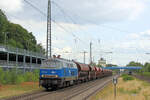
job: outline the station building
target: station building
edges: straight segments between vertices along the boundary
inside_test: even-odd
[[[100,58],[100,60],[98,60],[98,64],[104,67],[106,67],[106,60],[104,58]]]

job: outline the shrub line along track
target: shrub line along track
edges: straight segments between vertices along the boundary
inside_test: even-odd
[[[146,81],[150,83],[150,78],[148,76],[144,76],[136,74],[133,74],[133,76],[141,80]]]
[[[111,77],[107,77],[100,79],[92,81],[87,82],[82,84],[76,85],[69,87],[57,90],[58,91],[49,91],[51,92],[43,91],[38,91],[33,93],[25,94],[20,96],[16,96],[8,99],[1,99],[4,100],[86,100],[96,92],[100,90],[105,86],[112,80],[112,75]],[[81,94],[85,94],[84,93],[87,95],[84,95],[84,97],[80,96]],[[90,91],[91,92],[87,93],[86,92]],[[94,89],[93,90],[93,91],[90,90]],[[81,97],[80,99],[79,96]],[[77,98],[79,99],[76,99]]]

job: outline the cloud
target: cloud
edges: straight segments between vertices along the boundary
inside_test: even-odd
[[[114,46],[115,51],[119,53],[124,53],[128,55],[129,54],[134,54],[138,51],[144,54],[146,53],[144,52],[149,52],[150,48],[149,44],[150,42],[150,30],[147,30],[147,31],[136,33],[132,33],[128,35],[127,34],[127,39],[123,40],[119,42],[114,43],[113,48]],[[110,46],[108,45],[108,47],[112,47]]]
[[[83,54],[79,53],[79,52],[83,51],[83,49],[87,48],[86,51],[90,51],[88,50],[89,48],[88,43],[91,37],[95,36],[97,38],[97,34],[95,33],[103,33],[104,29],[100,32],[99,31],[95,31],[95,26],[97,26],[97,24],[106,23],[117,22],[127,20],[135,20],[144,10],[147,5],[146,4],[144,0],[53,0],[58,4],[59,4],[64,11],[76,22],[76,24],[72,24],[74,23],[66,17],[61,11],[60,13],[60,9],[55,6],[57,5],[52,4],[52,18],[59,24],[65,28],[68,32],[67,32],[62,29],[57,25],[53,23],[52,28],[53,48],[53,52],[57,54],[61,53],[65,58],[71,58],[76,59],[82,62],[83,60]],[[46,46],[46,16],[43,16],[29,5],[24,2],[22,2],[23,0],[10,0],[0,0],[0,8],[9,13],[13,13],[11,14],[20,18],[13,19],[10,21],[20,24],[27,29],[32,32],[36,37],[38,41],[38,42],[42,42],[43,45]],[[102,46],[106,51],[113,51],[109,49],[112,47],[114,48],[114,53],[118,50],[118,52],[123,54],[124,55],[113,54],[115,55],[113,56],[118,56],[118,58],[114,58],[114,62],[120,62],[121,64],[121,60],[128,60],[129,62],[129,53],[132,47],[139,48],[143,50],[148,47],[150,41],[148,40],[143,40],[137,41],[139,40],[126,41],[128,40],[121,42],[122,41],[117,41],[114,43],[107,43],[111,41],[109,41],[109,36],[107,40],[106,39],[107,44]],[[46,13],[47,11],[47,0],[29,0],[29,1]],[[141,35],[144,39],[145,37],[149,37],[149,32],[143,32],[145,33],[140,32],[142,33],[135,33],[130,35],[133,35],[129,38],[133,37],[136,39],[141,37]],[[87,42],[86,44],[80,41],[75,44],[74,42],[74,38],[77,38],[71,35],[71,33],[73,33],[80,37],[80,39]],[[73,54],[63,54],[64,51],[73,52]],[[89,61],[88,56],[89,58],[89,54],[87,54],[87,60],[86,58],[87,63]],[[99,36],[99,37],[104,38],[103,35]],[[98,49],[99,47],[98,46],[93,49]],[[122,52],[128,50],[128,52],[126,52],[122,53]],[[92,55],[96,55],[94,51]],[[12,2],[11,5],[7,2]],[[107,32],[108,34],[108,28],[107,30],[106,34]],[[136,57],[136,55],[134,52],[135,56],[133,57]],[[75,45],[77,45],[76,47],[75,49]]]
[[[0,9],[1,9],[8,13],[12,13],[20,11],[23,9],[23,0],[0,0]]]
[[[144,10],[145,7],[147,6],[145,1],[143,0],[64,0],[55,0],[53,4],[52,2],[52,19],[59,23],[73,23],[75,22],[77,24],[99,24],[108,22],[112,22],[128,20],[133,20],[137,18]],[[46,20],[46,16],[41,15],[39,12],[34,9],[29,5],[21,0],[11,0],[0,0],[0,8],[4,9],[7,12],[11,13],[21,11],[19,16],[24,18],[28,18],[31,17],[35,19],[40,20],[41,19]],[[33,4],[37,7],[41,9],[42,12],[47,13],[47,0],[30,0],[29,2]],[[55,5],[56,2],[59,6],[59,7]],[[8,3],[11,2],[11,5]]]
[[[65,46],[63,45],[68,45],[68,41],[70,41],[70,43],[75,41],[73,39],[75,39],[77,35],[76,32],[77,31],[80,29],[78,27],[82,28],[86,28],[83,26],[80,27],[80,26],[76,24],[66,23],[52,23],[52,42],[54,46],[61,45],[60,47]],[[33,33],[36,38],[38,42],[38,43],[42,43],[43,46],[46,47],[46,40],[47,28],[46,30],[47,26],[46,27],[47,23],[46,21],[39,21],[31,19],[29,19],[25,20],[12,18],[11,21],[13,22],[21,25],[28,30],[28,31]],[[64,29],[61,28],[63,27],[59,27],[57,24],[61,25],[62,26],[63,26]],[[76,34],[75,37],[72,33]],[[71,42],[70,39],[72,39],[72,40]],[[67,38],[70,37],[72,38]]]
[[[55,32],[52,32],[53,36],[52,34],[52,53],[56,55],[60,55],[64,58],[69,59],[79,59],[77,60],[82,61],[83,57],[83,55],[79,52],[74,49],[74,46],[72,42],[73,42],[75,41],[71,41],[69,40],[73,38],[67,38],[71,36],[67,36],[71,33],[71,31],[75,31],[78,29],[78,25],[66,23],[57,23],[59,24],[66,28],[67,27],[71,28],[72,30],[70,31],[68,32],[65,31],[56,25],[55,24],[51,25],[53,26],[52,29]],[[38,43],[42,43],[43,46],[46,47],[46,22],[44,21],[39,22],[35,20],[30,19],[28,20],[12,19],[11,20],[15,23],[20,24],[25,28],[29,30],[27,31],[32,31],[38,42]],[[84,25],[83,28],[85,28]],[[70,41],[69,43],[67,42]],[[70,43],[71,45],[68,44]],[[87,61],[88,63],[88,60]]]
[[[133,20],[137,18],[137,16],[141,14],[144,9],[146,5],[146,3],[144,1],[140,0],[64,0],[59,0],[59,2],[55,1],[60,5],[61,4],[61,6],[64,10],[64,11],[68,12],[69,15],[73,16],[74,19],[79,20],[77,21],[81,24],[89,24],[87,23],[97,24],[106,22],[115,21],[129,20]],[[56,20],[59,21],[64,21],[63,16],[55,16]],[[64,2],[62,3],[60,2]]]
[[[150,30],[147,30],[147,31],[136,33],[132,33],[128,35],[129,38],[134,39],[150,39]]]

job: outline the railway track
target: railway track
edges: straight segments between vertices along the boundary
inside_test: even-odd
[[[112,81],[112,77],[108,77],[105,81],[101,82],[101,85],[100,82],[96,82],[90,86],[86,88],[81,90],[76,93],[73,94],[68,97],[67,97],[63,100],[85,100],[89,99],[89,97],[93,95],[94,94],[96,94],[94,93],[102,89],[106,86]]]
[[[45,92],[47,91],[42,90],[40,91],[38,91],[34,92],[21,95],[17,96],[15,96],[8,98],[0,99],[1,100],[32,100],[32,98],[36,98],[42,96],[49,94],[50,93]]]
[[[68,88],[65,90],[58,90],[57,93],[48,95],[37,99],[35,100],[85,100],[87,99],[97,91],[101,88],[102,88],[107,85],[111,80],[112,82],[112,76],[110,77],[104,77],[106,78],[96,80],[81,84]]]
[[[114,76],[109,76],[111,77],[106,77],[101,79],[95,80],[80,84],[72,86],[66,88],[60,89],[56,91],[43,91],[45,90],[34,92],[35,93],[25,94],[20,96],[16,96],[11,98],[5,99],[1,99],[4,100],[86,100],[92,95],[96,92],[103,88],[105,86],[112,81],[112,77]]]

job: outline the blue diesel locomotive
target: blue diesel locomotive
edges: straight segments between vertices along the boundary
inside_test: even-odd
[[[73,85],[78,78],[78,69],[75,63],[72,61],[60,58],[54,57],[55,58],[51,58],[42,62],[42,65],[40,70],[40,74],[39,85],[47,89],[52,88],[62,87],[66,86]]]

